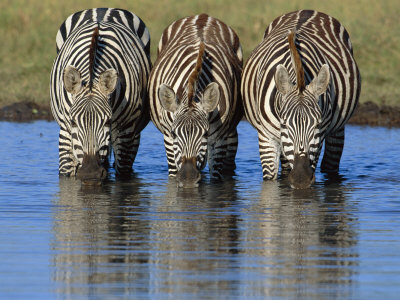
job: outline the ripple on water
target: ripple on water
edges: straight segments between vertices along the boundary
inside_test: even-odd
[[[0,122],[1,144],[8,147],[0,147],[0,220],[0,280],[8,298],[35,295],[51,298],[123,297],[129,294],[138,297],[220,298],[271,298],[275,297],[328,298],[363,298],[375,295],[390,298],[397,296],[400,264],[399,256],[400,240],[398,233],[400,222],[399,177],[397,173],[400,130],[392,129],[350,126],[346,130],[346,140],[339,175],[333,176],[316,172],[316,184],[306,190],[292,190],[284,177],[274,181],[263,181],[259,158],[257,133],[246,121],[239,124],[239,144],[236,175],[230,180],[215,183],[205,171],[202,184],[196,189],[178,189],[174,180],[169,178],[162,136],[151,123],[143,133],[132,180],[115,180],[115,172],[111,169],[109,180],[95,189],[82,186],[78,180],[58,177],[58,126],[53,122],[38,122],[22,124]]]

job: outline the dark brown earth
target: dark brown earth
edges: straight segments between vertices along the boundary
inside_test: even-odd
[[[54,120],[49,106],[42,106],[34,102],[20,102],[9,105],[0,108],[0,121],[23,122],[27,122],[37,120]]]
[[[391,106],[383,105],[379,106],[372,102],[368,102],[359,104],[356,110],[349,123],[353,124],[362,125],[376,126],[393,127],[400,127],[400,106]]]
[[[359,104],[349,123],[353,124],[374,126],[395,127],[400,127],[400,107],[395,107],[384,105],[378,106],[377,104],[370,102]],[[19,102],[0,108],[0,121],[25,122],[36,120],[53,120],[52,114],[49,106],[42,106],[34,102]]]

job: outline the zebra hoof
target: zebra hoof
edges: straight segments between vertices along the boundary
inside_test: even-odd
[[[132,171],[130,170],[128,171],[122,171],[116,172],[116,177],[121,180],[125,180],[133,178],[132,177]]]

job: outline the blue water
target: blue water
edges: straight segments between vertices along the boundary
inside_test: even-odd
[[[250,299],[283,298],[318,299],[397,299],[400,291],[400,129],[393,129],[351,126],[346,127],[346,139],[339,178],[330,178],[317,172],[315,186],[303,191],[290,189],[285,179],[272,182],[262,182],[256,132],[245,122],[240,122],[236,177],[223,183],[212,182],[206,172],[199,189],[177,190],[175,181],[169,180],[161,135],[151,123],[143,132],[141,147],[134,166],[135,177],[126,181],[115,180],[114,175],[101,187],[89,189],[81,186],[79,181],[58,177],[58,125],[53,122],[38,121],[33,123],[0,123],[0,273],[0,299],[119,299],[174,298],[178,299],[207,298]]]

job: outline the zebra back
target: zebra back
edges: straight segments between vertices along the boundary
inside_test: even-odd
[[[59,29],[56,36],[56,49],[58,53],[64,43],[74,30],[87,23],[111,22],[115,24],[119,24],[128,28],[137,35],[143,44],[142,46],[148,54],[150,51],[150,35],[148,29],[141,19],[133,13],[123,9],[107,8],[92,8],[94,9],[83,10],[70,15],[62,24]]]

